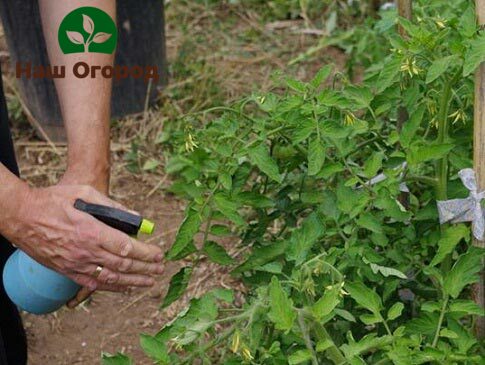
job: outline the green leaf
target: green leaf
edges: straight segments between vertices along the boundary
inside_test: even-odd
[[[239,203],[231,200],[225,195],[221,194],[217,194],[214,198],[214,202],[218,210],[226,217],[236,224],[243,227],[246,223],[243,218],[239,215],[238,211],[239,207]]]
[[[353,110],[368,108],[373,100],[374,96],[369,88],[365,86],[349,86],[345,88],[345,95],[354,101]]]
[[[400,134],[400,141],[403,147],[409,147],[421,125],[426,107],[425,105],[421,105],[411,116],[408,121],[404,124],[402,130]]]
[[[261,209],[274,207],[275,204],[273,200],[255,191],[245,191],[239,193],[235,198],[242,204],[247,206],[251,206],[255,208]]]
[[[459,27],[459,28],[461,35],[467,38],[471,38],[477,31],[478,28],[476,18],[474,6],[470,4],[460,18]]]
[[[481,262],[484,250],[475,247],[471,247],[468,252],[460,256],[450,271],[446,274],[443,285],[445,293],[454,298],[457,298],[465,286],[477,282],[479,279],[479,273],[482,268]]]
[[[266,264],[255,268],[256,271],[259,271],[266,272],[274,274],[281,274],[282,272],[283,265],[279,262],[270,262]]]
[[[364,257],[363,258],[363,262],[370,265],[371,269],[375,274],[379,273],[383,275],[385,277],[394,276],[403,279],[407,279],[407,277],[404,273],[399,270],[389,267],[382,266],[371,262]]]
[[[454,144],[427,144],[429,145],[415,146],[411,146],[410,152],[407,157],[409,164],[416,165],[428,161],[441,159],[447,155],[455,146]]]
[[[389,310],[387,316],[388,320],[393,320],[401,316],[402,312],[404,308],[404,304],[400,302],[396,302]]]
[[[209,258],[213,262],[217,263],[221,265],[230,265],[234,263],[234,261],[231,256],[229,256],[224,248],[215,242],[211,241],[207,241],[203,247],[203,251]]]
[[[227,303],[232,303],[234,300],[234,291],[229,289],[217,288],[208,293],[212,295],[217,299],[223,301]]]
[[[468,227],[463,224],[448,226],[444,229],[441,237],[438,243],[438,250],[435,256],[429,266],[435,266],[440,263],[450,254],[451,254],[459,242],[463,239],[469,242],[470,236],[470,232]]]
[[[155,169],[160,165],[160,161],[159,161],[155,159],[148,159],[144,164],[142,169],[145,171],[151,171]]]
[[[358,191],[340,184],[337,189],[337,205],[339,209],[343,212],[347,214],[352,218],[358,214],[364,209],[368,202],[368,196],[362,191]]]
[[[323,166],[325,159],[325,149],[319,138],[314,138],[309,142],[308,155],[308,175],[313,176],[319,173]]]
[[[419,34],[420,28],[410,20],[404,17],[399,16],[398,19],[399,24],[400,24],[409,35],[414,37],[415,36],[418,34]]]
[[[161,364],[170,364],[170,359],[165,344],[161,341],[154,337],[146,334],[140,334],[140,344],[143,350],[147,356]]]
[[[307,349],[303,349],[305,350],[299,350],[295,352],[288,357],[288,364],[293,365],[295,365],[303,363],[308,361],[312,359],[312,355],[310,351]]]
[[[387,336],[377,337],[376,334],[370,334],[363,337],[360,341],[356,342],[353,339],[348,342],[340,347],[342,351],[347,359],[356,359],[357,356],[362,355],[374,349],[379,349],[392,343],[393,339],[392,336]],[[350,362],[350,364],[360,364],[360,362]]]
[[[287,78],[286,81],[288,87],[300,93],[304,93],[306,91],[306,87],[305,84],[300,81],[295,79]]]
[[[255,248],[250,256],[246,260],[246,261],[232,271],[233,274],[237,274],[242,273],[261,266],[275,260],[280,256],[284,255],[288,247],[286,242],[278,242],[271,245],[259,247]]]
[[[112,355],[107,353],[103,353],[102,356],[102,365],[133,365],[132,360],[125,355],[121,353],[117,353],[116,355]]]
[[[409,321],[405,325],[407,334],[408,333],[420,335],[434,335],[436,330],[439,318],[439,313],[433,313],[423,312],[420,316]]]
[[[332,289],[326,290],[323,296],[311,307],[311,311],[314,316],[319,320],[331,313],[335,307],[339,304],[340,300],[339,295],[340,291],[340,287],[336,284]]]
[[[458,335],[454,332],[446,328],[442,328],[440,332],[440,337],[444,337],[452,339],[454,339],[458,338]]]
[[[172,261],[176,261],[181,260],[194,253],[198,251],[197,247],[194,244],[192,240],[191,242],[182,249],[182,251],[178,252],[176,255],[170,256],[170,260]]]
[[[448,68],[456,58],[456,56],[452,55],[453,56],[443,57],[445,58],[440,58],[433,62],[429,68],[428,71],[426,79],[426,83],[428,84],[432,82],[438,78],[446,72]]]
[[[318,88],[330,75],[332,71],[333,67],[333,65],[332,64],[328,64],[321,68],[317,73],[310,83],[314,88]]]
[[[175,241],[171,248],[166,255],[167,260],[174,260],[176,257],[181,260],[180,253],[184,251],[186,248],[192,244],[194,237],[198,232],[202,223],[202,220],[198,211],[193,208],[190,205],[187,209],[185,218],[180,227],[176,236]]]
[[[483,309],[477,304],[471,300],[455,300],[450,303],[449,307],[449,311],[452,312],[462,312],[467,314],[468,315],[473,315],[484,316],[485,314],[484,309]]]
[[[217,236],[231,236],[232,234],[231,230],[228,226],[216,224],[215,224],[211,226],[210,230],[210,234]]]
[[[232,176],[226,172],[222,172],[221,174],[220,172],[218,179],[223,188],[229,191],[232,189]]]
[[[364,314],[359,317],[361,321],[365,324],[369,326],[374,324],[383,322],[383,318],[380,316],[373,314]]]
[[[382,167],[382,163],[384,156],[385,155],[381,152],[376,152],[371,155],[371,157],[365,162],[364,169],[364,175],[368,178],[372,178],[376,176],[378,172]]]
[[[180,298],[184,293],[188,285],[193,271],[192,267],[184,267],[177,273],[171,278],[169,289],[166,295],[162,304],[161,308],[165,308]]]
[[[350,295],[358,304],[367,309],[376,315],[380,316],[380,312],[382,309],[382,302],[380,298],[376,292],[370,289],[360,282],[350,283],[352,282],[348,282],[344,285]]]
[[[459,322],[449,318],[447,320],[447,327],[454,332],[458,334],[458,338],[450,341],[458,347],[458,351],[463,354],[467,353],[471,348],[477,344],[476,338],[471,334],[469,330],[463,327]]]
[[[343,96],[341,92],[330,89],[324,89],[318,96],[318,103],[330,107],[335,107],[343,109],[353,109],[353,101]]]
[[[254,164],[264,173],[269,177],[278,183],[282,183],[282,176],[280,175],[278,166],[272,157],[271,157],[267,148],[264,144],[259,144],[259,145],[249,150],[249,157],[250,161]]]
[[[339,316],[347,321],[352,322],[356,322],[356,320],[354,316],[349,312],[345,310],[337,308],[335,308],[335,313]]]
[[[323,234],[324,232],[324,224],[322,218],[318,213],[314,212],[307,217],[303,222],[301,227],[293,231],[290,240],[290,245],[287,254],[288,260],[295,260],[297,265],[298,265],[305,261],[312,247]]]
[[[465,54],[465,59],[463,67],[463,76],[465,77],[473,73],[484,60],[485,62],[485,35],[482,31],[476,38],[469,41],[468,44],[468,48]]]
[[[279,281],[276,276],[273,276],[269,287],[270,310],[268,313],[268,318],[275,324],[275,328],[279,330],[288,331],[291,329],[296,318],[296,314],[293,309],[293,301],[289,298],[287,294],[283,289]]]
[[[382,70],[379,75],[379,77],[375,85],[377,89],[377,93],[380,94],[389,87],[395,82],[396,82],[400,73],[401,61],[397,58],[391,58],[386,61]]]
[[[358,218],[356,223],[361,227],[375,233],[383,233],[383,228],[381,223],[375,216],[370,213],[363,213]]]
[[[433,313],[434,312],[438,312],[441,310],[442,306],[442,304],[437,302],[433,302],[427,301],[429,302],[424,302],[421,307],[421,310],[427,312]]]
[[[317,352],[323,352],[330,348],[330,347],[334,346],[334,342],[329,339],[323,339],[325,340],[320,340],[317,344],[315,349],[316,349]]]

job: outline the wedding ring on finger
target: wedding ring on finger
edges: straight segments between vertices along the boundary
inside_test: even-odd
[[[94,273],[93,272],[93,277],[96,278],[98,278],[103,270],[103,267],[101,266],[97,266]]]

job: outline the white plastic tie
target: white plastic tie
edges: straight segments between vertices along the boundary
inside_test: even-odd
[[[468,198],[462,199],[455,199],[444,201],[437,201],[440,224],[451,223],[472,222],[472,231],[475,238],[479,240],[483,240],[485,231],[485,216],[480,202],[485,198],[485,191],[479,192],[476,181],[475,173],[471,167],[460,171],[458,174],[464,186],[469,190],[470,194]]]

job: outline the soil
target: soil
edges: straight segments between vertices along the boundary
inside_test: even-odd
[[[229,11],[224,7],[207,9],[190,1],[171,3],[167,10],[167,50],[172,69],[171,85],[161,98],[161,109],[147,112],[141,119],[136,117],[122,121],[123,128],[118,127],[113,131],[111,196],[115,199],[155,221],[157,225],[156,233],[147,240],[166,249],[170,247],[183,216],[185,203],[167,192],[170,180],[163,172],[163,163],[155,173],[134,175],[127,171],[124,156],[130,149],[130,142],[139,135],[148,135],[152,130],[160,131],[172,116],[171,112],[185,113],[206,107],[215,94],[223,103],[253,91],[264,91],[271,88],[271,75],[276,70],[288,72],[299,78],[308,80],[324,63],[331,62],[343,66],[346,56],[334,48],[326,49],[311,60],[287,69],[287,62],[317,42],[319,38],[294,31],[305,28],[302,20],[279,22],[264,24],[255,11],[240,8]],[[178,263],[166,263],[166,271],[154,288],[146,290],[136,289],[127,294],[95,293],[90,300],[74,310],[63,309],[54,314],[44,316],[22,315],[28,335],[30,356],[29,365],[99,365],[101,352],[115,353],[121,351],[131,356],[137,365],[152,364],[143,354],[139,344],[139,333],[155,334],[187,304],[189,298],[195,297],[214,287],[234,288],[239,299],[244,289],[225,269],[203,260],[194,275],[194,279],[184,297],[165,310],[158,309],[171,277],[178,269]],[[21,114],[21,106],[11,88],[13,84],[11,74],[3,67],[7,88],[10,115],[13,120],[13,131],[22,177],[34,186],[44,186],[56,183],[64,170],[66,146],[59,146],[55,150],[47,143],[38,139],[33,129]],[[0,27],[0,60],[6,67],[9,57],[2,31]],[[225,244],[230,254],[237,251],[237,240],[228,240]],[[160,151],[146,151],[163,160]],[[164,108],[169,103],[170,109]]]

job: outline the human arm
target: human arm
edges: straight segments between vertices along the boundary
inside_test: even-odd
[[[72,71],[75,64],[81,62],[102,67],[112,65],[114,61],[114,54],[89,53],[63,54],[58,42],[58,30],[62,21],[71,11],[84,6],[96,7],[104,11],[116,20],[116,0],[72,0],[68,1],[48,0],[39,0],[44,33],[51,64],[66,66],[66,78],[56,78],[55,82],[68,139],[68,168],[61,181],[65,184],[89,184],[104,193],[108,193],[109,177],[109,159],[110,133],[109,129],[111,102],[111,80],[99,76],[95,78],[88,77],[83,79],[76,77]]]

